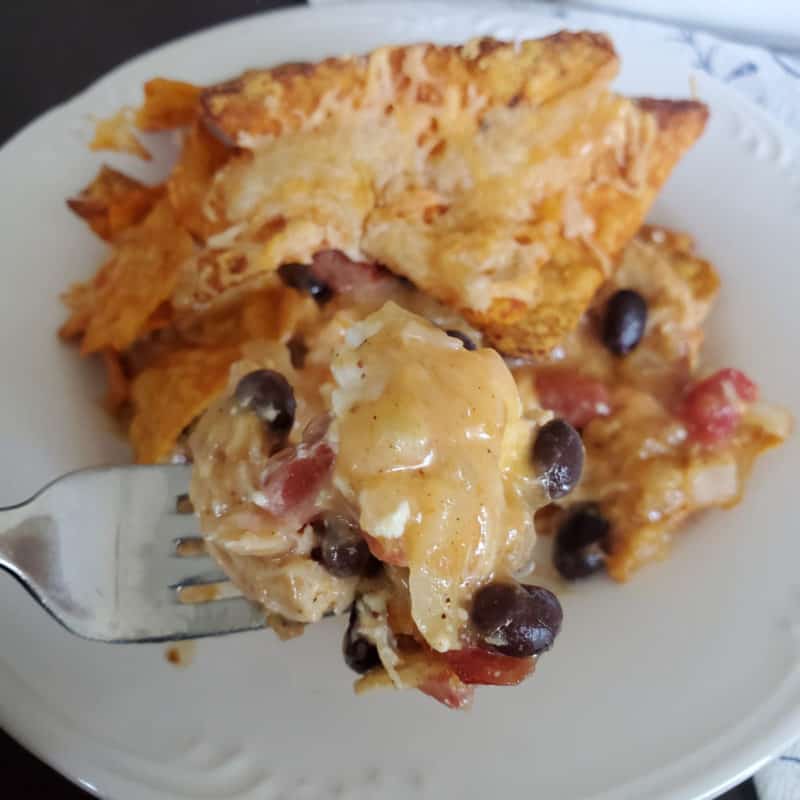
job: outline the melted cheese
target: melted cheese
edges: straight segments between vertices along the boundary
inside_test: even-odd
[[[551,257],[548,242],[558,238],[562,223],[568,236],[590,237],[594,228],[591,220],[574,223],[579,201],[573,198],[551,225],[545,225],[538,204],[572,186],[585,184],[602,153],[625,148],[629,127],[626,119],[639,113],[630,102],[590,86],[571,104],[557,104],[533,113],[527,107],[496,107],[482,115],[438,109],[436,114],[425,104],[406,105],[387,116],[376,104],[346,121],[339,115],[328,123],[305,126],[292,136],[266,139],[252,152],[232,161],[214,187],[220,212],[234,224],[247,226],[250,241],[271,221],[283,220],[286,227],[273,234],[237,280],[273,270],[288,256],[283,241],[293,242],[292,257],[308,262],[320,248],[340,249],[352,258],[387,263],[425,288],[437,282],[460,297],[460,304],[484,311],[496,296],[528,301],[536,295],[538,269]]]
[[[384,308],[350,330],[347,343],[334,359],[333,373],[337,383],[332,399],[336,414],[333,437],[338,443],[335,483],[360,511],[360,524],[366,532],[396,547],[399,542],[407,559],[413,621],[434,650],[458,649],[465,605],[476,587],[495,575],[509,575],[528,560],[533,542],[532,511],[544,499],[530,488],[534,479],[526,457],[533,426],[523,419],[520,400],[512,376],[494,350],[465,351],[460,342],[390,302]]]

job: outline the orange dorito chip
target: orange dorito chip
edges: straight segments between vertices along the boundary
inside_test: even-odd
[[[277,339],[280,333],[280,321],[281,307],[284,296],[290,292],[294,295],[298,293],[281,286],[270,289],[250,292],[238,299],[235,303],[209,310],[205,313],[177,316],[174,320],[174,328],[181,343],[196,347],[212,347],[237,346],[253,339]]]
[[[226,227],[227,223],[208,214],[205,207],[206,196],[214,174],[226,161],[230,153],[228,148],[217,140],[200,125],[196,123],[190,130],[184,142],[181,155],[167,183],[168,196],[180,223],[196,236],[204,239]]]
[[[94,294],[92,284],[75,283],[61,295],[62,302],[66,305],[70,312],[68,319],[63,323],[58,332],[59,336],[64,339],[73,339],[83,334],[87,327],[93,305]]]
[[[285,319],[287,315],[287,304],[291,304],[300,293],[280,286],[272,289],[252,293],[246,296],[243,302],[242,313],[242,327],[246,339],[275,339],[288,338],[289,332],[284,336]]]
[[[114,252],[93,281],[91,294],[84,298],[82,313],[89,314],[81,350],[85,354],[111,348],[122,352],[141,334],[151,316],[173,292],[182,266],[192,253],[194,245],[189,234],[177,225],[171,207],[166,199],[161,199],[141,223],[120,234]]]
[[[172,305],[168,300],[159,305],[157,309],[151,314],[146,323],[142,332],[144,335],[164,329],[173,323],[174,317]]]
[[[200,88],[189,83],[161,78],[156,78],[149,81],[144,85],[145,99],[135,118],[136,126],[142,131],[160,131],[189,125],[199,113]]]
[[[72,339],[84,334],[87,328],[97,304],[97,296],[102,287],[106,285],[112,270],[113,261],[107,261],[97,272],[88,283],[76,283],[60,296],[62,301],[70,311],[70,316],[59,330],[59,337],[66,339]]]
[[[170,457],[181,434],[226,388],[230,366],[240,357],[240,348],[187,348],[169,353],[161,360],[139,374],[132,382],[133,417],[129,433],[138,463],[162,462]]]
[[[105,406],[110,413],[115,414],[125,405],[129,398],[129,382],[125,373],[120,354],[115,351],[108,349],[102,353],[104,367],[106,372],[107,388]]]
[[[104,164],[94,180],[77,195],[67,200],[68,207],[86,222],[97,235],[106,240],[111,240],[119,233],[141,220],[150,210],[163,191],[163,186],[150,187]]]
[[[108,118],[95,120],[94,137],[89,146],[93,151],[104,150],[132,154],[144,160],[151,160],[151,155],[134,134],[134,113],[132,109],[126,107],[121,109],[114,115]]]

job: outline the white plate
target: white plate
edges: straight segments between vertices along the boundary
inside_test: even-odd
[[[800,731],[799,651],[800,587],[796,477],[800,469],[797,437],[758,466],[745,501],[732,512],[709,514],[679,541],[669,562],[645,570],[627,587],[597,579],[563,594],[566,624],[554,652],[542,660],[537,676],[519,689],[483,689],[469,714],[450,713],[418,693],[380,693],[356,700],[339,649],[341,626],[333,621],[286,645],[267,632],[199,643],[194,665],[183,671],[165,664],[163,647],[106,646],[79,641],[64,632],[9,578],[0,580],[0,724],[30,748],[83,785],[115,800],[366,798],[484,798],[495,793],[563,800],[705,798],[743,777]],[[464,39],[475,34],[536,37],[565,23],[519,6],[488,10],[372,5],[294,10],[236,22],[162,47],[114,71],[76,99],[48,113],[9,142],[0,153],[3,303],[0,318],[0,460],[4,469],[0,501],[16,501],[58,473],[77,466],[127,457],[98,407],[98,371],[54,338],[62,313],[56,295],[69,281],[89,275],[103,249],[64,207],[64,198],[89,181],[99,161],[85,150],[88,117],[137,100],[143,80],[160,74],[209,83],[251,66],[367,49],[385,42]],[[693,232],[725,277],[722,297],[710,327],[709,361],[742,366],[760,381],[766,394],[800,411],[797,347],[800,337],[799,142],[730,89],[700,74],[696,88],[714,111],[707,134],[676,171],[652,218]],[[625,62],[620,87],[636,93],[686,96],[692,54],[664,28],[576,13],[565,24],[610,30]]]

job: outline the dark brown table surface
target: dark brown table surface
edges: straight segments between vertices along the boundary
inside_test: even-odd
[[[0,143],[47,108],[72,96],[113,67],[137,54],[176,37],[236,17],[284,6],[300,4],[294,0],[140,0],[122,3],[100,0],[14,0],[0,4],[0,74],[5,75],[0,104]],[[89,795],[60,776],[0,731],[0,762],[3,766],[3,796],[60,800],[87,800]],[[748,781],[725,795],[723,800],[758,800],[752,782]]]

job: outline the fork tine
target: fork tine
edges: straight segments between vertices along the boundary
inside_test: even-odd
[[[189,484],[191,472],[191,465],[169,465],[165,473],[167,480],[167,495],[170,501],[168,511],[175,511],[177,506],[178,499],[188,497],[187,492]]]
[[[265,627],[266,620],[263,608],[235,595],[237,590],[201,548],[197,520],[188,514],[184,497],[179,514],[177,501],[187,490],[191,468],[183,465],[137,466],[86,469],[59,478],[26,503],[6,511],[5,522],[10,532],[0,556],[0,565],[20,579],[42,605],[67,628],[84,638],[110,642],[157,642],[217,635]],[[176,539],[191,542],[189,560],[176,554]],[[213,602],[191,603],[178,600],[203,600],[203,592],[216,598]],[[190,594],[178,599],[177,587]],[[36,554],[36,560],[27,557],[28,552]],[[57,567],[43,571],[47,563]]]
[[[152,640],[199,638],[222,635],[262,628],[266,626],[266,615],[262,608],[243,598],[233,598],[198,604],[175,604],[174,609],[186,614],[183,620],[183,628],[174,632],[167,636]]]
[[[172,512],[163,514],[159,521],[158,528],[158,534],[166,539],[171,540],[195,537],[199,537],[198,522],[196,518],[190,515]]]
[[[169,587],[174,591],[177,602],[184,604],[205,603],[230,598],[241,597],[241,591],[234,585],[223,571],[216,569],[185,578]]]

